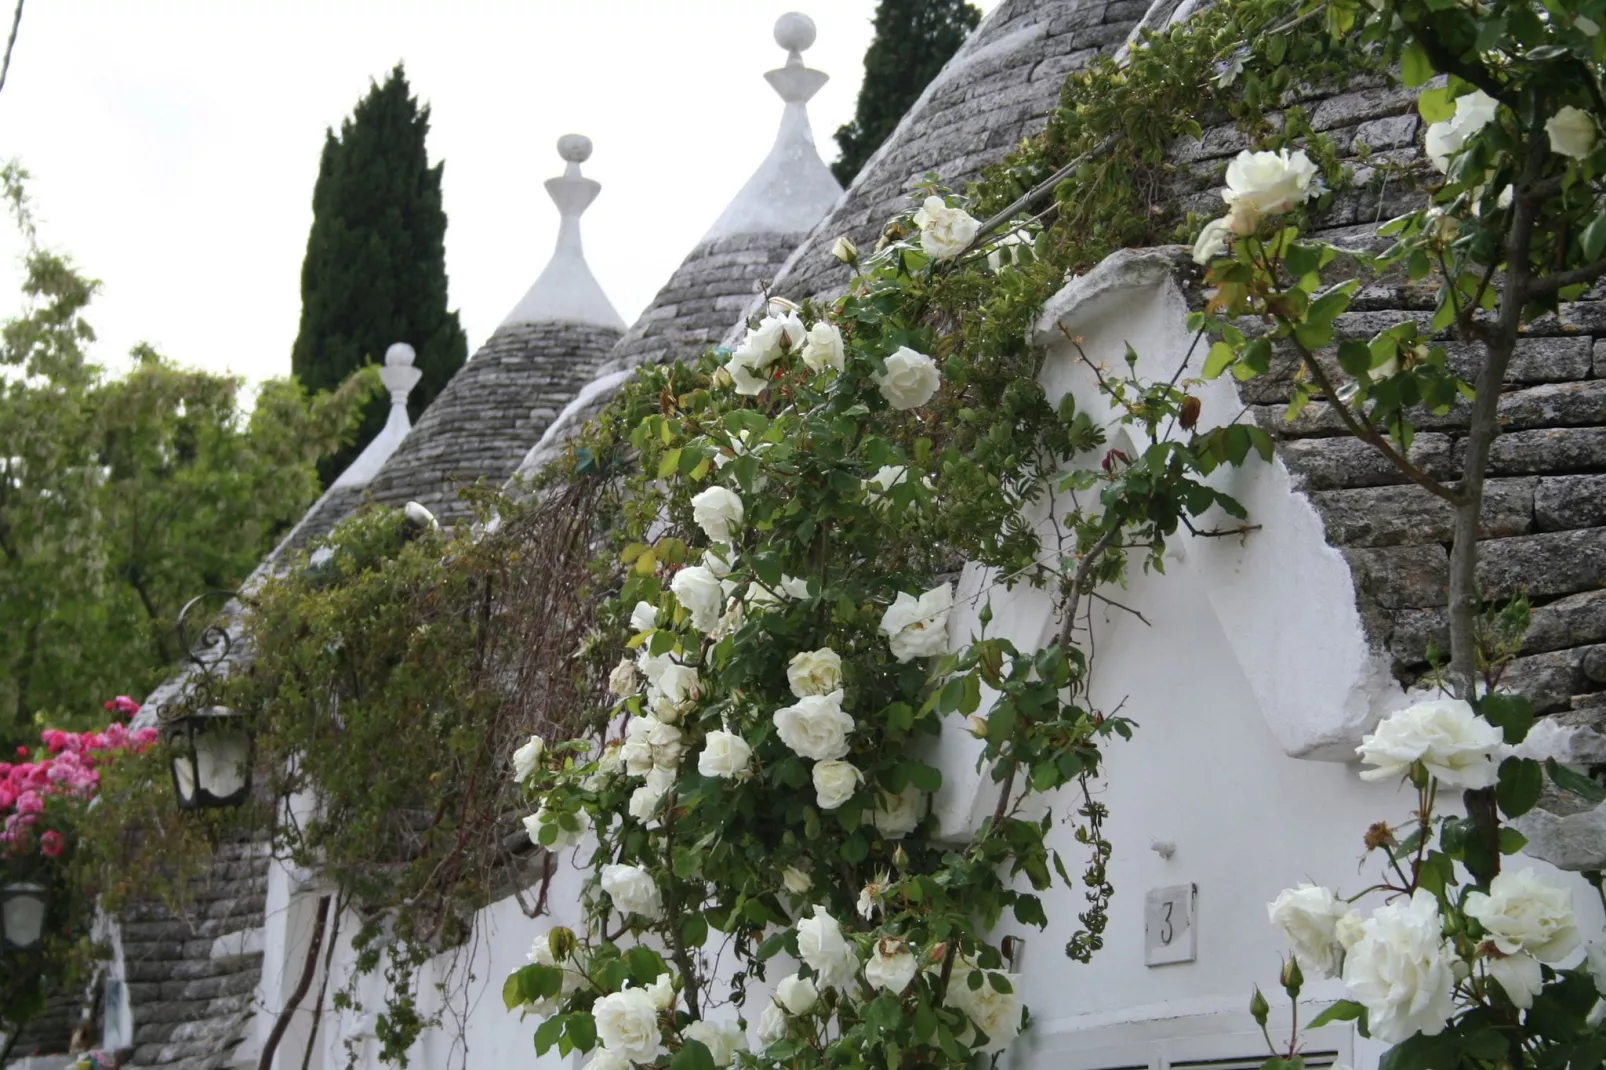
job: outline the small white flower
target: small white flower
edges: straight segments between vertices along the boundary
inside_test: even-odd
[[[863,920],[870,921],[875,913],[884,909],[884,890],[890,878],[888,874],[884,872],[862,888],[856,906],[856,911]]]
[[[987,261],[989,270],[996,274],[1004,267],[1001,249],[1019,246],[1031,246],[1034,240],[1031,235],[1021,230],[1012,230],[994,242],[987,255]],[[1012,252],[1012,259],[1015,263],[1019,263],[1018,254]]]
[[[901,993],[906,989],[917,971],[917,963],[906,943],[890,937],[878,940],[871,958],[865,968],[866,979],[872,987],[896,994]]]
[[[1589,156],[1598,138],[1598,127],[1593,117],[1581,109],[1569,105],[1563,107],[1547,121],[1545,126],[1551,149],[1558,154],[1577,159]]]
[[[970,246],[981,224],[962,209],[949,207],[941,197],[933,195],[926,198],[921,208],[914,213],[913,220],[921,231],[921,244],[923,251],[933,258],[939,260],[951,259],[960,255]]]
[[[662,902],[659,890],[648,871],[636,866],[619,864],[604,865],[601,872],[601,887],[621,913],[635,913],[652,920],[658,919],[662,912]]]
[[[1491,881],[1488,893],[1474,891],[1468,895],[1464,912],[1480,924],[1489,942],[1507,956],[1526,951],[1543,962],[1557,962],[1571,954],[1581,943],[1570,889],[1536,875],[1531,868],[1518,871],[1504,870]]]
[[[609,692],[620,698],[628,698],[636,693],[638,686],[638,671],[634,663],[623,657],[610,674],[608,681]]]
[[[1226,174],[1227,187],[1221,192],[1232,213],[1231,229],[1240,234],[1253,232],[1262,218],[1284,212],[1315,195],[1317,168],[1303,150],[1289,150],[1285,148],[1277,152],[1242,152],[1229,164]]]
[[[800,698],[797,703],[779,710],[772,716],[782,742],[800,756],[818,761],[842,758],[850,748],[846,736],[854,729],[855,721],[841,709],[842,692],[838,690],[825,695],[811,695]]]
[[[725,599],[719,578],[703,566],[689,566],[679,570],[671,582],[671,590],[680,604],[690,612],[694,629],[706,634],[713,631],[718,625]]]
[[[702,776],[726,778],[740,777],[749,771],[752,751],[750,746],[741,736],[722,730],[714,730],[707,735],[704,749],[699,756],[698,769]]]
[[[1472,789],[1491,787],[1498,778],[1498,763],[1495,758],[1503,743],[1502,731],[1477,715],[1465,700],[1435,699],[1401,710],[1384,719],[1373,733],[1364,737],[1357,751],[1364,763],[1378,767],[1359,774],[1365,780],[1394,779],[1408,775],[1414,762],[1421,761],[1432,775],[1448,786]]]
[[[729,1066],[736,1051],[747,1049],[746,1037],[734,1023],[715,1023],[699,1020],[688,1024],[682,1031],[685,1038],[702,1043],[708,1048],[716,1066],[721,1067]]]
[[[522,784],[537,768],[545,749],[544,740],[538,735],[532,734],[527,741],[513,753],[514,778],[515,783]]]
[[[809,874],[803,870],[793,866],[786,866],[782,872],[782,878],[783,886],[790,892],[796,895],[806,894],[813,886],[813,881]]]
[[[671,663],[661,673],[653,689],[651,704],[654,715],[663,722],[673,723],[701,697],[701,680],[695,668],[679,663]]]
[[[630,622],[632,629],[638,633],[650,631],[656,629],[658,610],[656,606],[644,601],[638,601],[632,611]]]
[[[525,817],[523,822],[532,844],[556,851],[574,846],[582,840],[591,827],[591,816],[584,810],[577,811],[571,816],[576,828],[572,830],[565,828],[543,800],[536,813]],[[542,830],[549,826],[555,830],[555,836],[550,843],[543,843],[541,837]]]
[[[691,499],[694,520],[711,540],[717,543],[731,543],[731,528],[741,525],[744,515],[743,502],[737,494],[726,487],[716,485],[709,487]]]
[[[840,656],[833,650],[828,647],[796,654],[789,661],[787,671],[788,682],[794,695],[800,698],[813,695],[825,695],[840,689],[842,682]]]
[[[1309,974],[1319,974],[1324,977],[1338,977],[1342,964],[1344,949],[1338,938],[1337,927],[1341,919],[1354,915],[1358,923],[1359,918],[1327,888],[1303,883],[1295,888],[1285,890],[1267,906],[1270,921],[1282,929],[1301,968]]]
[[[649,716],[632,718],[626,726],[625,739],[620,752],[620,757],[628,773],[634,776],[647,776],[655,769],[676,770],[685,748],[684,734],[680,728]]]
[[[804,364],[817,373],[830,369],[840,373],[845,367],[845,353],[841,331],[834,325],[822,320],[818,322],[808,331],[801,355]]]
[[[656,768],[648,774],[647,782],[633,790],[628,806],[628,814],[637,821],[644,824],[648,823],[656,812],[665,792],[661,785],[662,778],[666,773]]]
[[[735,555],[730,546],[716,546],[705,549],[701,558],[701,565],[722,582],[729,577],[733,564]]]
[[[835,810],[845,803],[854,795],[863,779],[863,773],[849,762],[834,759],[815,762],[812,772],[812,779],[817,795],[817,805],[824,810]]]
[[[753,354],[738,350],[720,370],[722,375],[729,379],[737,394],[744,396],[760,396],[767,388],[771,378],[753,363]]]
[[[787,1016],[779,1004],[772,1002],[765,1006],[757,1026],[757,1037],[760,1045],[767,1047],[784,1038],[788,1028]]]
[[[562,968],[561,991],[555,996],[535,1001],[530,1004],[530,1012],[544,1016],[555,1013],[561,1000],[583,987],[588,987],[589,983],[584,974],[575,968],[572,956],[560,963],[552,951],[552,930],[537,934],[527,955],[527,962],[537,965]]]
[[[1480,89],[1456,99],[1455,115],[1449,120],[1431,124],[1426,132],[1425,147],[1432,163],[1442,173],[1448,173],[1451,157],[1460,152],[1467,140],[1495,118],[1499,103]]]
[[[815,983],[797,973],[793,973],[779,982],[776,987],[775,999],[790,1016],[801,1016],[813,1010],[818,1000],[818,993]]]
[[[883,616],[879,631],[888,636],[891,652],[899,662],[907,662],[916,658],[932,656],[944,652],[947,647],[947,623],[952,604],[952,588],[946,584],[923,593],[917,598],[901,591]]]
[[[657,1057],[661,1042],[657,1011],[648,993],[642,988],[632,988],[600,997],[592,1009],[599,1041],[606,1050],[634,1062],[651,1062]]]
[[[1349,949],[1344,962],[1343,979],[1352,998],[1367,1007],[1370,1035],[1388,1044],[1398,1044],[1419,1032],[1430,1036],[1440,1034],[1457,1008],[1453,995],[1455,976],[1451,955],[1445,945],[1437,900],[1432,894],[1419,888],[1409,900],[1400,900],[1381,906],[1363,924],[1364,936]]]
[[[834,242],[831,251],[831,255],[843,263],[850,264],[854,263],[858,257],[858,249],[847,237],[841,236]]]
[[[906,346],[902,346],[885,359],[885,373],[872,377],[892,409],[904,411],[926,404],[940,387],[940,374],[932,358]]]
[[[799,956],[815,971],[818,986],[845,989],[857,971],[857,960],[851,947],[844,938],[839,924],[823,906],[815,905],[812,917],[799,922],[796,926]]]
[[[901,839],[917,826],[924,815],[925,794],[911,784],[898,794],[880,791],[875,791],[875,806],[871,816],[871,823],[883,837],[890,840]]]
[[[643,989],[648,993],[656,1009],[660,1012],[668,1011],[675,1003],[675,990],[671,973],[662,973]]]
[[[1232,229],[1226,217],[1212,220],[1204,225],[1194,245],[1192,255],[1196,264],[1205,264],[1218,257],[1227,250]]]

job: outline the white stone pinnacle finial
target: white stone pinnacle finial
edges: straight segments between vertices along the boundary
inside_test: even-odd
[[[412,346],[404,342],[395,342],[386,349],[384,363],[377,372],[391,399],[391,408],[385,425],[350,465],[344,470],[331,487],[351,488],[365,486],[371,481],[408,433],[411,426],[407,405],[410,393],[422,378],[422,371],[415,366],[416,352]]]
[[[388,348],[385,355],[385,365],[379,372],[381,379],[391,396],[392,404],[392,422],[398,419],[407,424],[406,404],[411,391],[422,377],[422,371],[415,367],[416,353],[412,346],[404,342],[396,342]]]
[[[585,260],[580,231],[580,217],[600,193],[601,184],[583,176],[580,165],[592,157],[593,143],[587,136],[570,133],[558,138],[557,151],[566,164],[564,173],[543,183],[561,215],[558,237],[552,259],[518,305],[503,322],[503,326],[520,323],[563,322],[587,324],[623,330],[625,326],[593,276]]]
[[[702,239],[706,242],[741,234],[803,234],[823,217],[843,191],[819,156],[814,142],[805,105],[829,79],[828,74],[805,66],[801,53],[815,44],[816,26],[808,15],[790,11],[776,20],[773,33],[775,42],[788,53],[784,67],[766,72],[764,77],[786,104],[771,153]]]

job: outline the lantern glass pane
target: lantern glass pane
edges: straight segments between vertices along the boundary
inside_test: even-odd
[[[251,754],[251,738],[248,732],[235,725],[209,726],[194,736],[196,767],[201,788],[215,798],[227,798],[236,794],[245,786]]]
[[[187,749],[180,749],[173,754],[172,763],[175,787],[181,802],[186,804],[193,800],[195,792],[195,778],[192,758]]]
[[[0,890],[0,931],[4,931],[6,942],[14,946],[25,948],[36,944],[42,939],[45,921],[45,911],[44,888],[36,885],[13,885]]]

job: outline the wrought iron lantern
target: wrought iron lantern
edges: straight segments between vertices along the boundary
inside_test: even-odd
[[[171,720],[164,725],[171,753],[172,775],[179,808],[187,810],[239,806],[250,793],[254,738],[250,717],[225,707],[211,706]]]
[[[0,949],[9,952],[27,952],[39,950],[43,946],[48,905],[48,889],[42,884],[19,882],[0,886]]]
[[[162,728],[170,749],[175,792],[180,809],[191,810],[237,806],[244,802],[251,790],[251,770],[254,753],[254,730],[250,716],[220,705],[202,705],[197,709],[163,721]],[[233,596],[232,592],[214,591],[191,600],[179,613],[178,630],[189,660],[197,667],[201,678],[194,682],[200,696],[208,696],[216,681],[215,670],[227,660],[233,643],[226,626],[210,623],[192,643],[185,624],[191,610],[208,597]]]

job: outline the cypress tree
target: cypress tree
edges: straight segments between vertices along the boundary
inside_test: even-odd
[[[332,390],[363,363],[381,361],[390,344],[403,340],[415,347],[422,378],[410,397],[411,416],[416,418],[466,360],[466,338],[455,311],[449,311],[444,243],[447,220],[441,198],[443,163],[430,166],[426,146],[430,112],[411,93],[402,65],[396,65],[383,85],[374,83],[339,131],[327,130],[313,200],[314,216],[301,275],[302,316],[292,355],[292,371],[309,391]],[[354,443],[320,465],[320,475],[327,486],[382,428],[390,402],[383,396],[370,400]]]
[[[863,165],[895,128],[900,120],[980,21],[980,11],[965,0],[879,0],[874,21],[875,35],[865,57],[865,72],[853,121],[839,128],[835,135],[841,156],[830,168],[843,187],[848,186]]]

